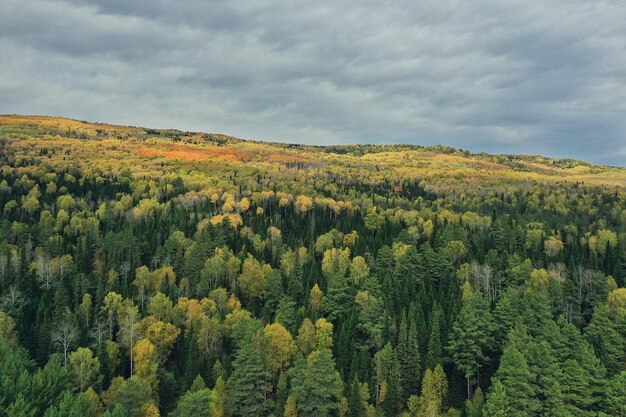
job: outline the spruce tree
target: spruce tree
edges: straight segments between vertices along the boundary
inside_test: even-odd
[[[473,397],[471,399],[467,400],[465,404],[466,414],[467,417],[482,417],[483,413],[484,404],[485,400],[482,389],[479,387],[475,392]]]
[[[585,337],[592,346],[597,356],[605,366],[610,375],[617,373],[624,366],[624,352],[626,348],[626,342],[620,335],[614,322],[610,319],[607,305],[601,305],[595,308],[591,322],[585,330]]]
[[[536,388],[533,384],[534,378],[529,368],[526,360],[523,354],[513,345],[509,345],[504,350],[499,367],[495,375],[496,380],[503,386],[508,398],[507,402],[510,407],[510,417],[531,417],[535,415],[539,409],[540,405],[536,398]]]
[[[408,321],[406,317],[403,313],[400,326],[397,349],[396,349],[400,371],[400,380],[403,391],[403,399],[406,400],[409,396],[417,393],[419,389],[419,384],[421,377],[421,371],[420,367],[421,363],[417,331],[415,324],[413,320]]]
[[[323,349],[311,353],[306,360],[301,357],[296,359],[296,363],[291,371],[292,379],[292,394],[296,399],[298,411],[298,415],[316,417],[325,417],[338,408],[338,400],[342,390],[342,383],[339,374],[335,369],[335,364],[329,349]]]
[[[492,343],[492,330],[493,324],[487,300],[481,295],[472,291],[469,283],[467,281],[464,286],[463,305],[459,314],[454,322],[447,347],[447,351],[449,352],[456,367],[464,374],[467,384],[467,396],[470,397],[472,377],[477,376],[480,367],[488,361],[487,353]]]
[[[268,415],[271,409],[271,402],[268,397],[271,389],[271,375],[265,368],[260,351],[249,339],[241,345],[233,362],[233,371],[227,383],[229,406],[234,416],[238,417],[257,416],[263,416]]]
[[[488,417],[510,417],[512,409],[505,387],[498,379],[494,379],[490,388],[489,394],[483,410],[483,416]]]
[[[429,335],[427,354],[425,364],[425,369],[432,369],[438,364],[442,363],[442,358],[443,354],[441,336],[441,319],[442,313],[441,309],[437,308],[432,311],[430,326],[430,337]]]
[[[350,387],[348,399],[348,410],[347,417],[364,417],[365,411],[363,407],[363,404],[360,391],[360,384],[357,377],[355,377]]]
[[[626,371],[621,371],[609,380],[606,385],[606,390],[603,402],[603,408],[604,412],[611,416],[626,416]]]
[[[169,417],[211,417],[211,390],[205,388],[197,390],[188,390],[179,400],[175,410],[169,414]]]
[[[342,274],[334,274],[329,278],[327,290],[324,298],[323,309],[324,312],[331,321],[336,321],[337,319],[345,314],[349,307],[351,298],[350,291],[347,280]]]

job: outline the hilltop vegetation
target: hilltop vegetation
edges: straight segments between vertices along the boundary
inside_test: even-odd
[[[0,417],[30,416],[62,417],[319,416],[624,416],[626,407],[626,169],[536,156],[489,155],[442,147],[363,145],[326,147],[246,141],[223,135],[107,125],[50,117],[0,116]]]

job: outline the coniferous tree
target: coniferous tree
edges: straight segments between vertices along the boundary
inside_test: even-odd
[[[541,407],[536,397],[536,392],[537,388],[534,384],[534,377],[523,354],[519,349],[518,343],[510,338],[507,346],[504,350],[499,367],[495,375],[495,381],[501,384],[506,395],[506,401],[509,408],[510,417],[530,417],[535,415]],[[497,395],[502,397],[502,392]]]
[[[613,416],[621,416],[626,415],[626,371],[622,371],[614,376],[607,382],[605,397],[603,401],[603,411],[607,414]]]
[[[492,384],[490,390],[487,400],[483,409],[483,415],[491,417],[507,417],[511,416],[511,407],[504,385],[497,379],[495,379]]]
[[[363,401],[361,397],[361,393],[360,384],[356,376],[350,386],[348,401],[348,417],[364,417],[365,411],[363,405]]]
[[[585,330],[585,336],[593,348],[597,356],[608,370],[610,374],[614,374],[624,368],[624,352],[626,348],[626,341],[619,333],[615,324],[609,317],[609,310],[604,304],[595,308],[591,321]]]
[[[420,351],[418,341],[418,337],[416,327],[413,320],[408,321],[404,313],[401,320],[396,352],[400,371],[400,380],[403,390],[403,398],[406,399],[411,395],[416,394],[419,388],[421,365]]]
[[[296,400],[298,411],[298,415],[303,415],[315,417],[321,417],[326,416],[337,409],[340,394],[343,389],[341,379],[338,372],[335,369],[335,364],[329,349],[323,349],[311,353],[306,360],[303,358],[296,359],[296,363],[292,369],[292,394]]]
[[[466,401],[465,405],[466,413],[467,417],[483,417],[483,410],[485,403],[485,399],[481,388],[480,387],[476,389],[473,397]]]
[[[326,315],[331,321],[335,321],[346,313],[350,303],[350,291],[347,280],[343,275],[335,274],[329,278],[327,290],[324,299],[323,310]]]
[[[453,325],[447,348],[455,365],[464,375],[467,381],[467,396],[470,397],[471,385],[471,379],[477,376],[481,367],[488,359],[487,353],[492,344],[492,338],[491,334],[493,326],[491,316],[486,299],[481,295],[472,291],[470,285],[466,282],[464,289],[464,295],[463,306]]]
[[[252,341],[245,341],[237,351],[236,359],[233,362],[233,372],[227,382],[229,407],[234,416],[242,417],[251,416],[263,416],[268,415],[271,409],[271,399],[268,397],[271,389],[271,375],[265,368],[261,354],[258,348],[254,345]]]
[[[430,324],[430,335],[428,341],[427,355],[425,362],[425,369],[432,369],[438,364],[442,363],[443,351],[441,337],[441,319],[442,313],[440,308],[435,308],[432,313]]]
[[[169,417],[212,417],[211,412],[211,390],[205,388],[195,390],[190,390],[180,398],[177,404],[176,409],[169,414]]]

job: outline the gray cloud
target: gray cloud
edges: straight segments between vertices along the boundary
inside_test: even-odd
[[[618,1],[552,0],[480,0],[472,1],[448,0],[346,1],[262,0],[253,2],[186,0],[175,1],[77,0],[0,0],[0,113],[53,114],[97,121],[218,132],[256,139],[317,143],[392,143],[445,144],[477,151],[544,154],[626,166],[626,5]]]

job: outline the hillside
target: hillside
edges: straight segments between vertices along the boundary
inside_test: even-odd
[[[322,178],[332,175],[346,182],[361,182],[369,184],[388,182],[398,187],[403,181],[418,178],[437,193],[444,185],[439,182],[446,177],[456,186],[472,186],[475,181],[497,187],[527,181],[551,183],[562,181],[626,187],[626,169],[593,165],[585,162],[567,159],[554,159],[535,156],[474,154],[449,147],[427,147],[407,145],[345,145],[326,147],[247,141],[220,134],[213,134],[109,125],[53,117],[29,116],[0,116],[0,140],[5,141],[16,156],[45,157],[44,161],[57,166],[70,163],[110,166],[116,171],[139,164],[141,175],[159,175],[180,168],[196,170],[242,170],[242,175],[252,169],[268,174],[278,172],[287,176],[298,175],[305,170],[307,177]]]
[[[626,400],[626,168],[599,166],[580,161],[533,156],[476,154],[451,148],[402,145],[342,145],[326,147],[249,141],[218,134],[119,126],[43,116],[0,116],[0,417],[157,417],[338,416],[361,417],[624,416]]]

